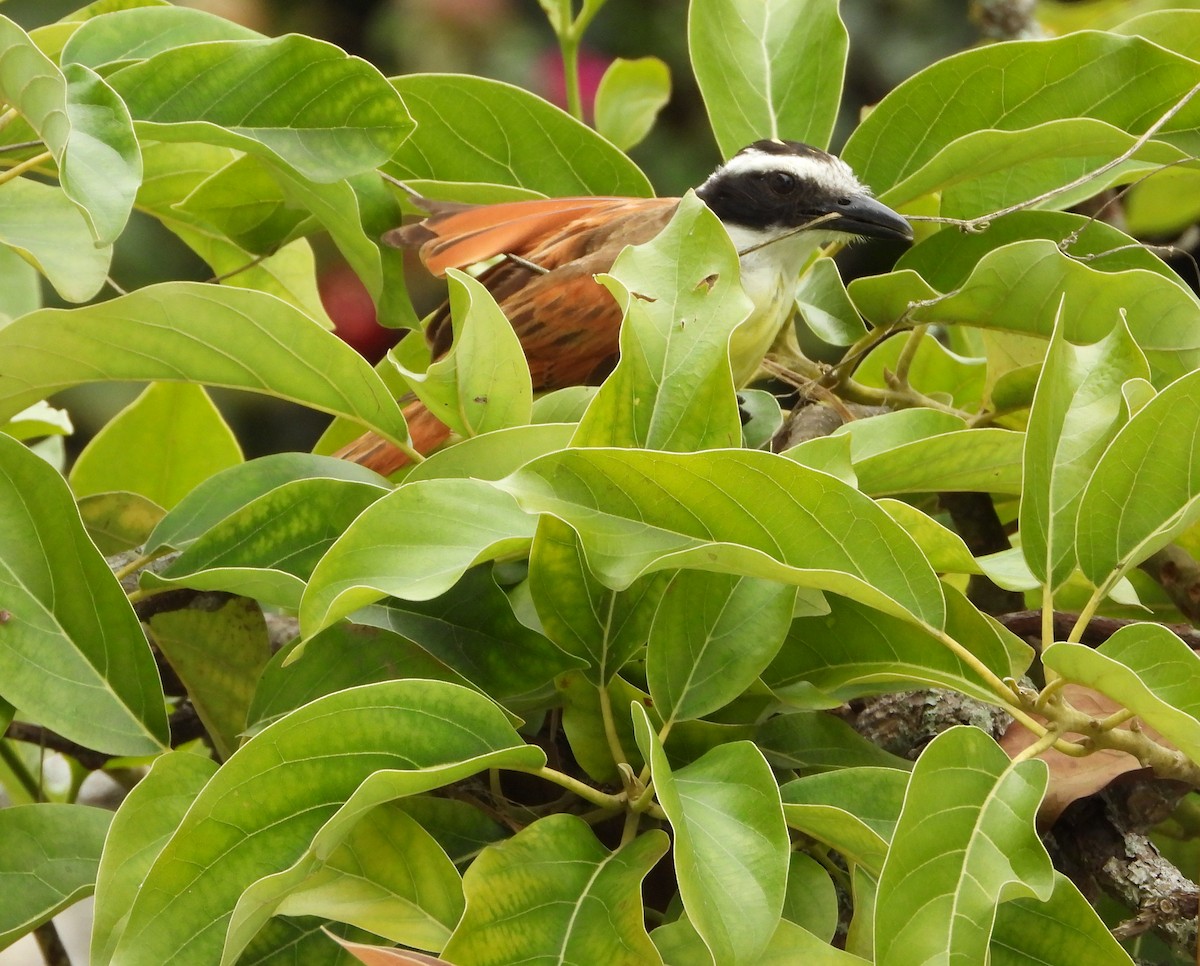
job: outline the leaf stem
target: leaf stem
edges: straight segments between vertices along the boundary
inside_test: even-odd
[[[123,566],[113,571],[114,576],[121,581],[142,569],[165,554],[166,550],[153,553],[145,554],[137,557]]]
[[[641,818],[641,813],[632,810],[628,810],[625,815],[620,844],[625,845],[629,843],[636,837]]]
[[[1137,717],[1137,713],[1131,709],[1125,708],[1110,715],[1098,722],[1099,729],[1105,731],[1109,731],[1134,718]]]
[[[599,700],[603,729],[610,752],[616,765],[626,764],[629,760],[625,752],[616,728],[611,699],[607,683],[602,683],[599,687]],[[604,624],[604,645],[606,655],[612,633],[613,619],[617,597],[617,591],[609,591],[607,611]],[[607,679],[607,661],[601,666],[601,681]]]
[[[152,597],[173,589],[172,587],[152,588],[146,588],[138,587],[126,594],[128,600],[130,604],[135,604]]]
[[[34,803],[44,801],[43,792],[39,784],[15,750],[9,740],[0,737],[0,762],[10,770],[23,790]]]
[[[19,116],[18,111],[14,108],[10,108],[1,114],[0,115],[0,130],[2,130]]]
[[[620,810],[624,805],[626,800],[623,794],[612,795],[603,792],[581,781],[547,766],[534,769],[514,769],[538,776],[572,792],[587,801],[603,809]]]
[[[52,153],[49,151],[45,151],[21,162],[6,170],[0,172],[0,184],[13,180],[33,168],[52,158]]]
[[[1079,643],[1091,619],[1107,592],[1107,582],[1106,585],[1096,589],[1083,607],[1067,639],[1071,643]]]
[[[581,123],[584,119],[578,67],[579,40],[565,33],[560,38],[560,48],[563,64],[565,87],[568,112]]]
[[[894,375],[897,380],[901,381],[904,387],[908,389],[908,376],[913,362],[921,344],[926,336],[929,327],[925,324],[921,324],[912,329],[897,359]]]
[[[1061,735],[1061,729],[1059,725],[1053,723],[1040,738],[1013,757],[1013,762],[1017,763],[1034,758],[1056,745]]]
[[[585,121],[579,78],[578,57],[583,35],[595,15],[604,4],[604,0],[585,0],[577,17],[573,12],[573,0],[559,0],[558,15],[551,18],[555,23],[563,65],[564,79],[568,112],[579,121]]]

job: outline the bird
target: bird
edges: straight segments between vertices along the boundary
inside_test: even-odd
[[[580,385],[598,385],[616,364],[622,313],[617,301],[593,276],[608,272],[622,249],[650,241],[668,224],[680,198],[575,197],[538,199],[479,205],[425,199],[408,189],[426,217],[383,234],[384,244],[416,250],[426,270],[436,276],[496,259],[478,276],[508,318],[525,352],[535,393]],[[748,145],[718,167],[694,192],[721,220],[739,254],[742,287],[754,305],[748,320],[735,330],[730,346],[735,385],[740,387],[753,379],[764,357],[793,315],[795,282],[815,250],[833,241],[867,237],[909,242],[914,236],[906,219],[873,197],[846,162],[831,153],[797,141],[764,138]],[[334,454],[389,476],[407,463],[409,458],[392,444],[369,432]],[[425,455],[447,440],[451,431],[417,400],[403,407],[414,449]],[[425,332],[434,360],[449,350],[453,333],[448,304],[444,304],[426,320]]]

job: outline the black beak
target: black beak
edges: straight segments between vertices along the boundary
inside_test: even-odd
[[[885,205],[867,195],[855,195],[835,200],[830,211],[837,216],[828,223],[828,228],[846,233],[888,240],[912,241],[913,235],[910,225],[904,218]]]

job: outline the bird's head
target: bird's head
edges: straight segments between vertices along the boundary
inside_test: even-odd
[[[875,200],[846,163],[834,155],[796,141],[760,140],[746,147],[717,169],[695,192],[739,239],[758,238],[760,244],[799,232],[822,244],[855,235],[911,242],[912,230],[906,220],[887,206]]]

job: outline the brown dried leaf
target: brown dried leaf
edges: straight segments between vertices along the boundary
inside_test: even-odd
[[[1051,749],[1037,756],[1049,764],[1050,776],[1046,796],[1039,811],[1039,824],[1050,826],[1068,805],[1079,799],[1099,792],[1120,776],[1144,768],[1136,759],[1120,751],[1104,749],[1082,758],[1075,758]],[[1077,684],[1068,684],[1062,690],[1063,697],[1075,708],[1094,717],[1103,718],[1122,709],[1121,705],[1105,695]],[[1037,737],[1020,723],[1014,721],[999,742],[1012,758],[1035,742]],[[1140,728],[1154,740],[1171,747],[1158,733],[1143,724]],[[1066,738],[1080,737],[1067,733]],[[1127,722],[1122,728],[1130,727]]]
[[[334,935],[326,930],[326,934],[360,961],[368,966],[453,966],[446,961],[434,956],[410,950],[374,946],[348,941]]]

